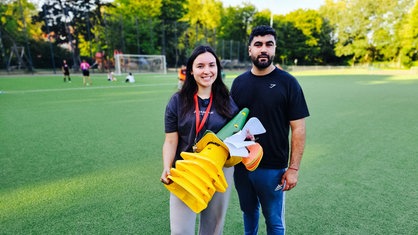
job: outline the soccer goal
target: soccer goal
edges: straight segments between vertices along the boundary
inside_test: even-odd
[[[150,73],[165,74],[167,73],[166,64],[166,59],[165,55],[150,55],[128,54],[115,54],[115,74],[119,75],[131,72],[134,73]]]

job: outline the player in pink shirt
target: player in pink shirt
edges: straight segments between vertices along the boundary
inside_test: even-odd
[[[89,72],[90,65],[85,61],[87,60],[83,60],[83,61],[80,65],[81,71],[82,69],[83,79],[83,85],[86,86],[86,79],[87,81],[88,79],[89,83],[87,83],[87,85],[92,85],[92,80],[90,79]]]

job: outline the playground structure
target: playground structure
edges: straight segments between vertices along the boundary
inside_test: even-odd
[[[10,51],[10,55],[8,59],[7,66],[7,71],[19,70],[27,68],[27,64],[25,56],[25,51],[24,47],[18,47],[14,42],[13,46]]]

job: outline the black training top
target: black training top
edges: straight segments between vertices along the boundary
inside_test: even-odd
[[[252,117],[257,117],[266,129],[266,133],[257,136],[258,141],[263,148],[263,157],[260,163],[259,167],[266,168],[282,169],[288,167],[289,153],[289,139],[290,121],[300,119],[309,116],[309,112],[302,89],[296,79],[288,73],[282,70],[275,68],[270,74],[263,76],[255,76],[249,71],[242,74],[234,80],[231,89],[231,95],[234,100],[240,109],[245,107],[249,108],[249,115],[248,119]]]

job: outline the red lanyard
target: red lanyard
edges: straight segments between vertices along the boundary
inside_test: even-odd
[[[198,99],[197,92],[194,96],[195,106],[196,124],[196,139],[198,134],[203,127],[206,121],[212,105],[212,94],[210,95],[210,99],[208,107],[206,109],[201,123],[200,120],[200,112],[198,103]]]

